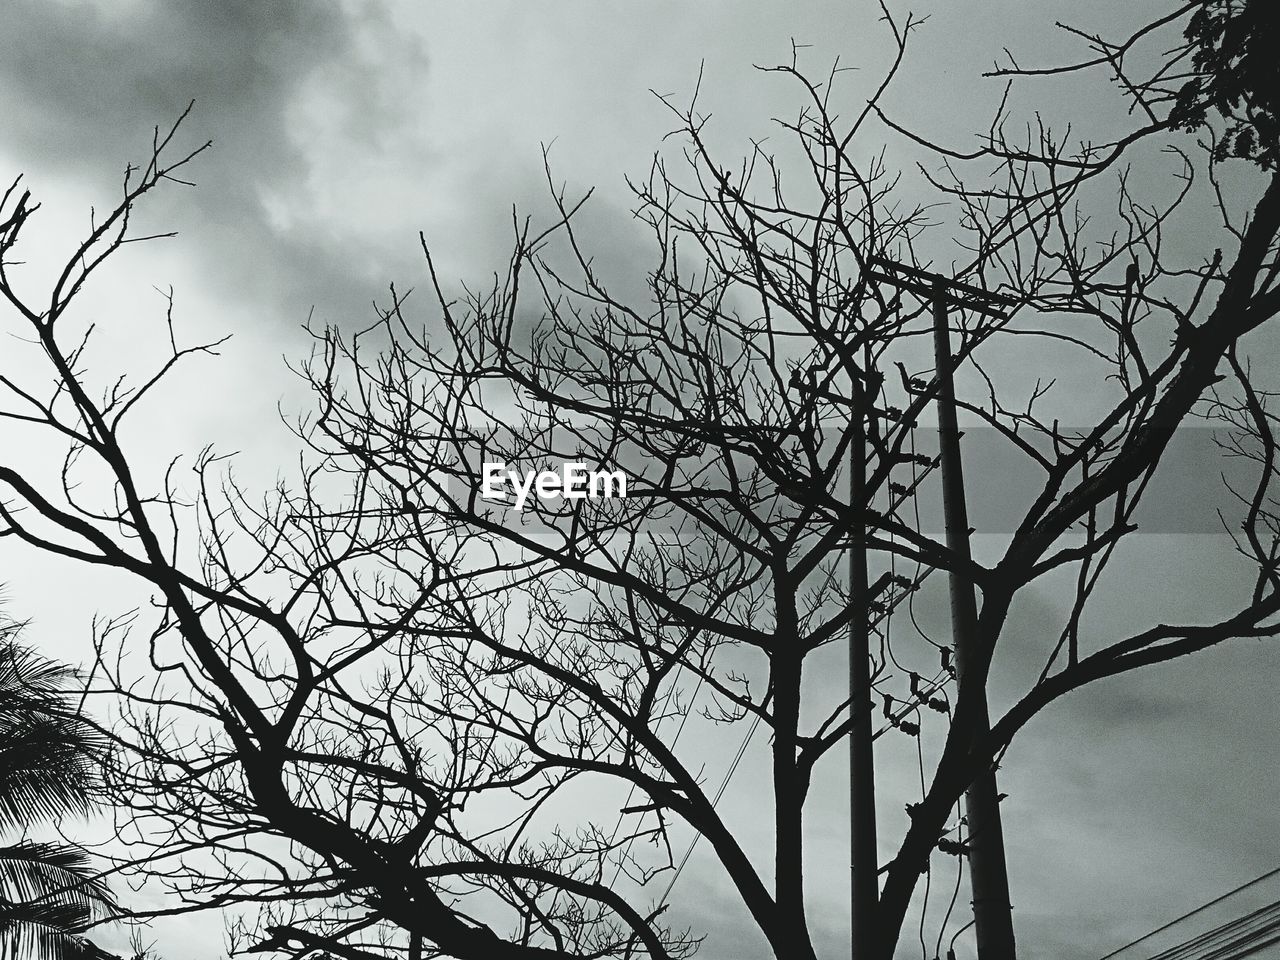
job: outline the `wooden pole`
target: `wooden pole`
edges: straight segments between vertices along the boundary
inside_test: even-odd
[[[849,492],[851,510],[855,519],[850,540],[848,577],[850,614],[849,656],[849,692],[852,727],[850,741],[851,890],[852,960],[870,960],[874,955],[876,936],[875,926],[878,901],[878,863],[874,777],[868,603],[868,575],[864,520],[866,439],[864,390],[855,375],[852,395]]]
[[[978,960],[1014,960],[1016,955],[1004,844],[994,767],[989,765],[980,772],[965,792],[965,806],[968,823],[968,848]],[[971,558],[968,522],[957,421],[944,280],[935,280],[932,293],[941,469],[947,547],[965,561]],[[972,662],[976,634],[977,610],[973,584],[957,571],[950,572],[950,596],[958,682],[963,684],[967,665]],[[983,736],[990,726],[984,683],[965,691],[975,714],[975,737]]]

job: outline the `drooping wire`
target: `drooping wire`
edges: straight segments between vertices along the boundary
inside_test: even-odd
[[[699,673],[697,682],[669,747],[673,750],[677,744],[705,679],[705,674]],[[642,811],[636,830],[628,840],[616,868],[614,876],[609,885],[610,890],[616,885],[639,831],[639,827],[643,822],[644,815]],[[620,811],[606,848],[612,848],[626,813]],[[637,787],[634,781],[630,786],[622,809],[629,807]],[[660,725],[659,721],[654,728],[655,736]]]
[[[712,810],[717,806],[744,755],[763,715],[757,713],[733,759],[730,764],[711,802]],[[665,905],[675,884],[701,838],[701,833],[696,831],[658,903],[659,908]]]
[[[920,915],[919,932],[919,939],[922,952],[922,960],[928,960],[927,949],[925,942],[925,929],[932,882],[932,850],[925,866],[925,885]],[[926,792],[922,742],[923,737],[916,737],[918,765],[922,801]]]
[[[955,944],[959,937],[972,926],[976,921],[972,919],[959,929],[953,936],[949,944],[948,953],[949,958],[954,957],[954,950]]]
[[[956,905],[963,878],[965,857],[960,855],[957,859],[957,866],[956,881],[947,910],[939,927],[938,939],[935,948],[935,958],[940,956],[941,943],[948,923]],[[949,945],[948,954],[953,953],[956,940],[975,921],[971,920],[953,936]],[[965,841],[963,823],[957,822],[957,839],[962,848]]]

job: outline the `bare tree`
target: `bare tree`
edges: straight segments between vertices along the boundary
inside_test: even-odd
[[[66,456],[52,483],[14,463],[0,465],[4,532],[40,549],[133,573],[157,598],[139,643],[135,615],[106,623],[98,635],[99,674],[118,706],[116,791],[134,870],[172,889],[175,909],[252,908],[237,929],[239,947],[297,956],[494,958],[688,956],[698,938],[662,919],[686,836],[701,838],[777,957],[816,958],[805,894],[804,815],[815,777],[846,739],[854,745],[852,797],[873,831],[855,837],[865,956],[892,957],[923,874],[967,849],[957,802],[1034,715],[1077,687],[1238,638],[1273,635],[1278,611],[1274,444],[1266,391],[1251,381],[1242,339],[1276,315],[1280,180],[1268,169],[1249,198],[1219,200],[1226,227],[1202,260],[1175,264],[1160,242],[1199,170],[1213,182],[1222,151],[1177,151],[1178,190],[1167,199],[1138,197],[1119,164],[1147,144],[1176,144],[1166,84],[1185,50],[1130,89],[1141,125],[1115,144],[1066,147],[1045,131],[1016,144],[996,126],[977,154],[949,154],[930,182],[960,216],[933,224],[928,205],[865,147],[888,132],[928,144],[880,110],[912,26],[885,16],[899,55],[873,99],[851,119],[838,114],[838,72],[817,83],[792,63],[779,68],[805,95],[786,157],[757,149],[732,169],[716,161],[696,107],[674,107],[687,148],[679,171],[659,160],[633,190],[656,251],[643,298],[614,293],[575,227],[582,203],[551,183],[557,214],[543,229],[517,220],[511,262],[490,288],[454,296],[422,244],[433,294],[426,322],[398,292],[367,330],[315,329],[316,351],[300,368],[319,404],[297,427],[307,453],[299,480],[261,497],[240,490],[211,451],[196,458],[194,494],[173,465],[156,477],[141,469],[120,428],[176,364],[217,344],[181,348],[167,316],[168,359],[131,387],[113,371],[94,381],[76,298],[93,272],[128,240],[132,206],[193,159],[165,160],[176,132],[157,138],[149,164],[126,177],[124,202],[91,232],[44,297],[20,293],[10,278],[13,248],[34,206],[11,188],[0,215],[0,291],[40,348],[52,386],[5,373],[6,415],[60,440]],[[1233,531],[1257,572],[1225,619],[1101,636],[1080,626],[1102,575],[1123,576],[1123,545],[1174,432],[1201,414],[1224,420],[1254,472]],[[952,379],[958,406],[1039,471],[994,562],[977,562],[918,519],[939,491],[929,427]],[[723,817],[685,723],[765,728],[769,761],[755,777],[772,813],[769,854],[762,859]],[[1046,669],[1009,710],[987,719],[985,683],[1019,595],[1059,571],[1074,571],[1069,619],[1042,638]],[[1016,336],[1067,344],[1085,360],[1101,415],[1070,431],[1043,410],[1053,395],[1013,396],[1000,361]],[[532,497],[521,512],[482,496],[487,463],[523,473],[574,462],[628,476],[626,498]],[[929,752],[934,770],[907,808],[895,856],[876,862],[871,748]],[[944,589],[939,572],[979,591],[972,643],[958,678],[953,644],[926,638],[906,612],[925,592]],[[1069,69],[1124,70],[1122,53],[1204,6],[1191,3],[1133,38]],[[919,257],[941,230],[973,253],[944,272]],[[849,636],[852,696],[820,682]],[[929,346],[935,308],[946,297],[951,346],[936,364]],[[1119,231],[1085,217],[1115,205]]]

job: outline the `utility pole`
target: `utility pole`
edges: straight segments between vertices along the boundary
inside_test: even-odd
[[[928,298],[932,304],[945,536],[948,548],[964,561],[972,559],[956,411],[948,319],[948,302],[989,315],[1004,316],[994,305],[1013,306],[1012,299],[883,258],[873,258],[870,277]],[[979,960],[1014,960],[1016,955],[1004,844],[994,765],[981,770],[966,790],[965,804],[975,932]],[[975,654],[977,609],[973,583],[953,569],[949,578],[956,670],[960,683]],[[975,738],[982,738],[990,729],[985,684],[968,691],[975,718]]]
[[[868,569],[864,514],[865,498],[867,392],[856,365],[850,361],[851,395],[847,398],[804,382],[798,371],[792,375],[791,385],[797,389],[848,406],[850,418],[850,443],[848,452],[850,512],[855,521],[848,542],[848,606],[850,614],[848,675],[851,730],[849,744],[851,919],[851,960],[867,960],[876,954],[879,883],[872,719]]]
[[[851,914],[852,932],[851,953],[853,960],[866,960],[874,956],[876,915],[878,904],[878,862],[875,801],[868,609],[868,570],[864,518],[866,451],[865,391],[854,373],[851,410],[851,439],[849,451],[849,492],[851,513],[855,520],[849,553],[848,585],[850,614],[849,658],[849,691],[851,716],[850,757],[851,873]]]

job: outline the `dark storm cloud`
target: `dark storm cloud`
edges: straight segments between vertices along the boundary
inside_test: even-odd
[[[372,2],[355,8],[331,2],[143,2],[106,8],[86,3],[28,2],[8,5],[0,38],[0,97],[6,113],[6,144],[38,182],[40,173],[72,174],[105,184],[115,179],[126,162],[143,160],[154,125],[169,126],[192,99],[197,104],[184,133],[189,146],[213,138],[215,147],[189,173],[200,185],[196,191],[172,189],[150,208],[165,229],[180,228],[200,247],[217,295],[276,307],[293,326],[314,302],[331,319],[366,309],[370,294],[384,283],[350,240],[330,231],[293,230],[272,221],[267,198],[297,188],[329,151],[354,143],[373,148],[390,131],[426,59],[416,44],[398,39],[387,12]],[[317,128],[330,137],[299,142],[295,114],[307,96],[316,98]]]

